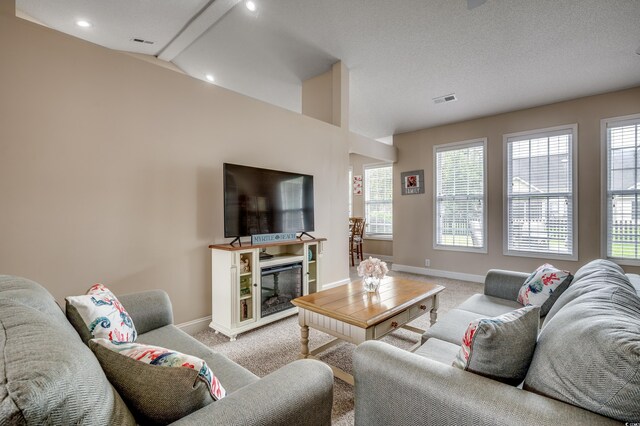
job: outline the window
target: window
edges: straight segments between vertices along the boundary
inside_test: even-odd
[[[639,204],[640,194],[640,114],[631,116],[602,120],[603,140],[605,148],[604,163],[606,180],[603,207],[607,210],[603,213],[603,217],[606,222],[606,236],[602,239],[606,246],[606,257],[616,259],[621,263],[640,264],[640,231],[638,227],[640,220]]]
[[[486,139],[435,146],[434,151],[435,188],[434,215],[434,248],[486,252],[486,236],[485,161]]]
[[[505,254],[531,256],[577,260],[577,250],[576,227],[577,222],[576,199],[576,146],[577,124],[505,135],[505,231]]]
[[[392,237],[392,165],[376,165],[374,166],[365,166],[364,174],[365,208],[365,234],[371,236],[377,236]]]

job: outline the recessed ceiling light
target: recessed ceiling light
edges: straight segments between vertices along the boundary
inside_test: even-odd
[[[257,7],[255,2],[250,0],[246,1],[245,5],[247,8],[249,10],[253,12],[256,11]]]
[[[215,80],[214,76],[210,74],[208,74],[205,76],[208,81],[210,82],[214,82]]]
[[[76,24],[81,27],[86,28],[91,27],[92,25],[91,23],[85,20],[79,20],[75,22],[77,23]]]

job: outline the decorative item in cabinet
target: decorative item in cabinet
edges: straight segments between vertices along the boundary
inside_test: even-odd
[[[252,302],[250,298],[246,298],[248,299],[244,299],[240,300],[240,322],[252,319],[253,317]]]
[[[245,254],[241,254],[240,257],[240,270],[241,274],[244,274],[251,273],[251,254],[247,253]]]
[[[251,273],[247,273],[249,274],[243,275],[241,273],[240,280],[240,297],[243,298],[246,296],[251,296],[252,292],[252,277]]]

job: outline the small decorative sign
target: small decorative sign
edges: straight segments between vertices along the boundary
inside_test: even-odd
[[[417,171],[401,172],[401,195],[421,194],[425,192],[424,170],[415,170]]]
[[[296,233],[274,233],[270,234],[257,234],[251,236],[251,243],[255,245],[256,244],[260,244],[276,242],[283,241],[291,241],[297,239]]]

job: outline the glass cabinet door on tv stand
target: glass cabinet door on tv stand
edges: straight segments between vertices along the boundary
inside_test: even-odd
[[[254,271],[254,253],[251,251],[247,252],[238,252],[239,259],[238,280],[236,283],[238,292],[236,296],[238,302],[236,308],[238,312],[234,315],[238,324],[242,323],[251,322],[255,320],[253,299],[254,291],[257,287],[254,278],[253,269]]]
[[[321,290],[320,271],[323,243],[326,239],[320,238],[256,245],[232,246],[228,244],[211,245],[212,271],[212,319],[209,326],[217,332],[226,335],[233,341],[238,334],[297,313],[297,308],[290,304],[290,299]]]

